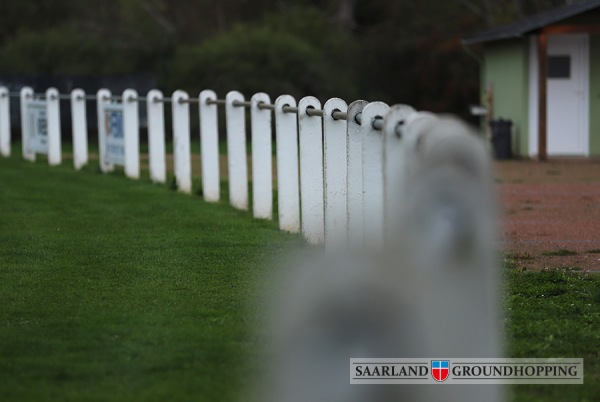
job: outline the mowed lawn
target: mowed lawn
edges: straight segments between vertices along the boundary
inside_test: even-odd
[[[166,400],[223,401],[238,400],[238,391],[248,385],[257,356],[252,326],[256,313],[249,306],[255,292],[256,279],[264,269],[264,264],[295,243],[301,244],[299,238],[279,232],[276,223],[253,220],[250,213],[232,210],[226,203],[206,204],[200,197],[185,195],[145,181],[132,181],[118,174],[100,175],[95,165],[77,173],[68,160],[59,167],[49,168],[44,160],[33,163],[23,162],[17,152],[11,159],[0,158],[0,401],[113,400]]]
[[[506,261],[504,286],[505,326],[507,341],[506,352],[508,357],[523,358],[583,358],[585,373],[583,385],[513,385],[510,390],[511,399],[520,402],[550,401],[587,402],[600,401],[600,274],[583,272],[567,267],[559,267],[540,272],[527,272],[520,269],[510,261]]]
[[[146,178],[135,182],[118,173],[101,175],[94,162],[80,173],[73,170],[69,161],[51,169],[43,160],[33,163],[22,161],[17,148],[12,158],[0,158],[0,401],[112,400],[121,401],[153,400],[240,401],[240,392],[252,384],[255,369],[263,360],[254,326],[262,312],[253,309],[254,297],[261,292],[261,276],[268,262],[282,258],[288,248],[304,247],[299,237],[278,232],[276,223],[251,219],[250,213],[232,210],[225,201],[209,205],[197,197],[171,191],[168,185],[151,185]],[[562,267],[546,272],[525,272],[506,259],[503,287],[508,357],[581,357],[585,359],[585,385],[515,386],[510,389],[512,401],[597,401],[600,394],[600,276]]]

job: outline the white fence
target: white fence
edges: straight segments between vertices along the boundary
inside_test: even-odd
[[[150,179],[163,184],[166,179],[166,134],[164,114],[165,103],[171,103],[173,119],[173,168],[179,192],[192,193],[192,179],[190,137],[190,107],[195,104],[199,108],[202,174],[202,192],[206,201],[212,202],[220,200],[220,183],[217,109],[224,106],[226,119],[229,201],[234,208],[245,210],[249,208],[246,112],[249,108],[250,122],[253,216],[271,220],[273,213],[273,181],[277,186],[277,211],[280,230],[300,232],[309,243],[333,247],[349,243],[378,248],[383,247],[385,235],[404,201],[403,187],[418,166],[426,161],[424,144],[441,142],[451,144],[480,144],[469,148],[472,154],[460,154],[462,164],[479,164],[477,170],[483,171],[488,162],[485,149],[466,127],[457,121],[417,111],[406,105],[389,106],[381,102],[355,101],[349,105],[335,97],[322,105],[315,97],[304,97],[297,102],[291,95],[281,95],[272,103],[267,94],[257,93],[248,101],[237,91],[229,92],[223,100],[210,90],[202,91],[197,98],[190,98],[186,92],[177,90],[168,99],[155,89],[142,98],[132,89],[115,96],[104,88],[91,97],[78,88],[66,96],[51,88],[41,95],[26,87],[19,93],[22,119],[22,155],[26,159],[34,162],[36,153],[47,154],[49,165],[61,164],[61,147],[59,99],[69,99],[71,104],[73,136],[73,162],[76,170],[88,163],[88,140],[86,118],[86,101],[94,99],[97,103],[100,166],[103,172],[111,172],[115,165],[122,165],[127,178],[139,179],[140,169],[138,106],[143,102],[147,108]],[[15,95],[0,87],[0,153],[10,155],[9,98]],[[273,177],[272,152],[272,121],[274,117],[277,177]],[[457,152],[448,144],[446,157]],[[441,127],[437,132],[430,127]]]
[[[297,100],[289,95],[279,96],[273,103],[265,93],[254,94],[248,101],[236,90],[220,100],[214,92],[206,89],[195,99],[178,90],[168,99],[155,89],[142,98],[131,89],[116,97],[104,88],[91,97],[76,89],[69,97],[51,89],[40,95],[25,87],[18,96],[21,100],[23,158],[34,161],[36,153],[47,153],[49,165],[61,164],[59,99],[71,99],[74,163],[77,170],[88,162],[85,100],[97,100],[100,167],[105,173],[122,164],[127,177],[138,180],[140,171],[138,105],[144,101],[147,107],[150,179],[164,184],[166,171],[164,103],[171,103],[173,119],[173,165],[179,191],[192,193],[190,134],[190,104],[199,107],[203,198],[211,203],[220,200],[220,184],[217,107],[225,107],[230,204],[241,210],[249,209],[249,184],[246,143],[246,109],[250,116],[253,216],[270,220],[273,215],[273,181],[277,183],[277,211],[280,230],[301,233],[310,244],[325,244],[327,249],[344,250],[350,259],[340,267],[322,262],[312,280],[298,280],[301,297],[289,296],[280,332],[282,364],[275,372],[283,378],[273,400],[367,400],[346,397],[362,395],[355,387],[344,394],[349,383],[345,366],[357,351],[373,354],[368,357],[492,357],[501,355],[501,332],[498,316],[498,289],[494,244],[495,205],[491,187],[490,159],[483,143],[460,120],[416,111],[407,105],[389,106],[381,102],[356,101],[349,104],[335,97],[322,104],[313,96]],[[420,399],[395,394],[407,388],[395,387],[391,400],[412,400],[499,401],[503,393],[499,387],[452,387],[419,388]],[[0,153],[10,155],[9,91],[0,87]],[[276,178],[273,173],[272,126],[274,120],[276,144]],[[362,349],[353,349],[351,329],[358,328]],[[367,259],[357,260],[351,250],[366,250]],[[304,369],[311,381],[300,381],[296,368]],[[284,386],[299,383],[301,388]]]

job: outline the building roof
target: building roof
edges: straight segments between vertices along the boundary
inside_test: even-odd
[[[467,36],[462,39],[462,43],[466,45],[486,42],[505,39],[518,38],[547,26],[592,10],[596,8],[600,7],[600,0],[590,0],[586,1],[576,1],[572,4],[562,6],[540,12],[521,20]]]

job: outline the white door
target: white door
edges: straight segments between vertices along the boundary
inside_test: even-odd
[[[589,155],[589,106],[588,91],[589,83],[588,58],[589,48],[587,35],[549,35],[548,40],[548,75],[547,98],[547,149],[548,155]]]

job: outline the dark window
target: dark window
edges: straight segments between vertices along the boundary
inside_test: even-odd
[[[564,56],[548,56],[548,78],[561,79],[569,79],[571,70],[571,61],[570,56],[566,55]]]

